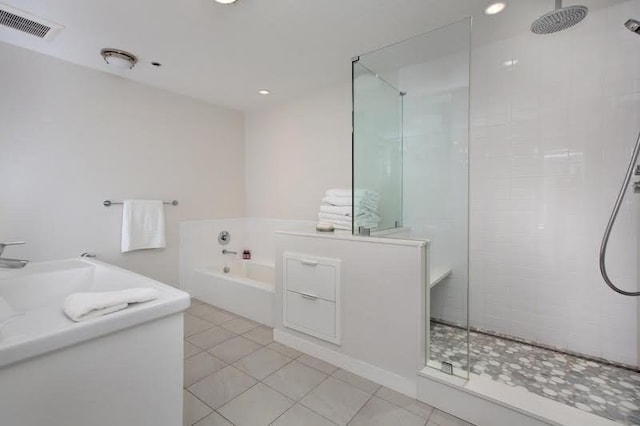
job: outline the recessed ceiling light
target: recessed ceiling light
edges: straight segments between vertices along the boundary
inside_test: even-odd
[[[223,4],[230,4],[235,2],[238,0],[214,0],[217,2]]]
[[[485,8],[484,13],[487,15],[494,15],[499,13],[503,11],[506,7],[506,3],[502,2],[496,2],[491,4]]]
[[[265,89],[262,89],[258,91],[259,94],[264,95],[269,95],[270,93],[270,91]]]

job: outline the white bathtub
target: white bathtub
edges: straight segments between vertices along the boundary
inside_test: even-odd
[[[70,259],[50,262],[32,263],[19,270],[0,269],[0,425],[35,426],[45,424],[52,426],[80,425],[105,426],[124,424],[174,426],[182,421],[183,312],[190,304],[188,294],[140,275],[94,260]],[[150,302],[133,305],[123,310],[98,318],[76,323],[65,316],[62,310],[64,298],[73,292],[119,290],[134,287],[150,287],[159,290],[159,298]]]
[[[275,285],[275,271],[273,265],[244,260],[238,260],[228,263],[229,272],[224,272],[224,265],[196,269],[190,274],[189,281],[185,286],[192,296],[205,302],[269,326],[273,326],[273,320]]]

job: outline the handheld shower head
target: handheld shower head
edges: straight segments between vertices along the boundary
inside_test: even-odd
[[[630,19],[626,21],[625,26],[627,28],[631,31],[637,34],[640,34],[640,21],[634,19]]]

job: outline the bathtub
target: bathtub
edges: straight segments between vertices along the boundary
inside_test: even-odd
[[[196,269],[191,273],[185,289],[190,292],[192,296],[205,302],[271,327],[273,327],[275,283],[275,270],[273,265],[247,260],[237,260],[225,264]],[[225,266],[229,268],[225,273]]]
[[[174,426],[182,422],[183,338],[183,311],[190,303],[188,294],[143,276],[95,260],[69,259],[57,261],[32,263],[19,270],[0,269],[0,425],[35,426],[45,424],[52,426],[80,425],[105,426],[124,424]],[[62,310],[65,297],[73,292],[121,290],[135,287],[150,287],[159,291],[158,300],[132,305],[125,309],[98,318],[76,323],[65,316]]]

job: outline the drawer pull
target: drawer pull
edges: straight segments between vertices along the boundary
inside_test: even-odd
[[[304,298],[312,300],[316,300],[319,298],[316,296],[311,294],[305,293],[301,293],[301,296]]]
[[[300,262],[305,265],[312,266],[316,266],[318,265],[318,261],[309,260],[305,259],[300,259]]]

